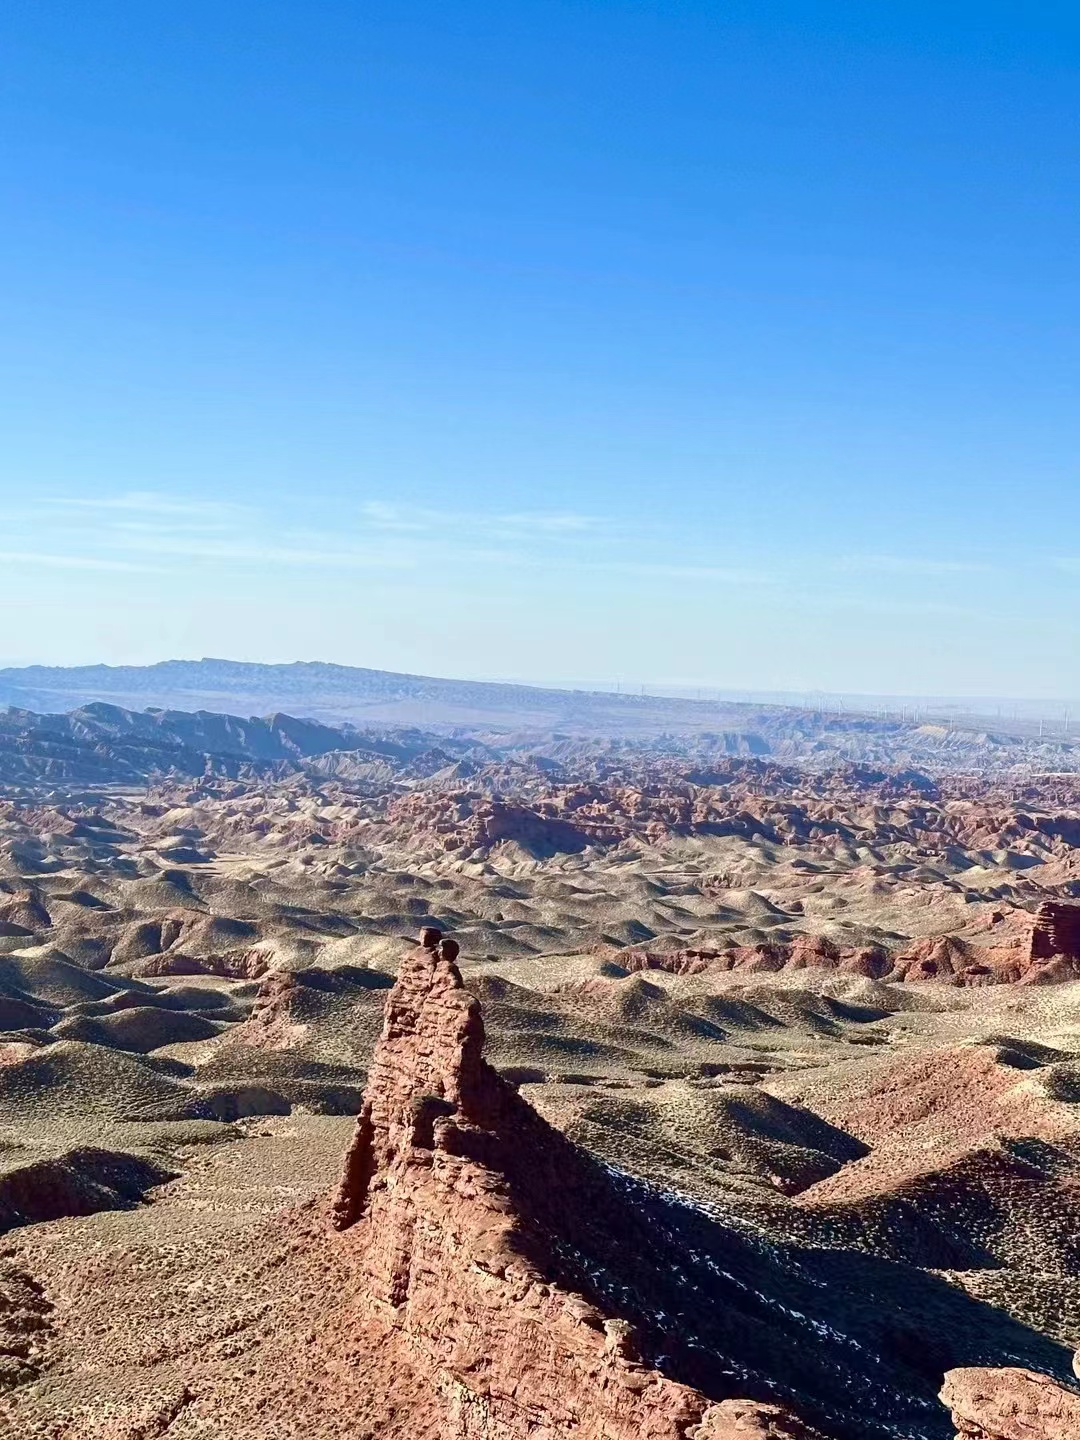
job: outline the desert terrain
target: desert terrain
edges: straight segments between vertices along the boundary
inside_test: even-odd
[[[1080,1332],[1080,773],[1071,744],[792,711],[741,713],[715,729],[641,722],[548,729],[533,716],[412,727],[123,708],[95,701],[61,716],[14,709],[0,715],[0,1410],[7,1433],[70,1440],[320,1437],[744,1437],[1064,1440],[1080,1431],[1071,1367]]]

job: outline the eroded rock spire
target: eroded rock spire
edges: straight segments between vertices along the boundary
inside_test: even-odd
[[[604,1266],[600,1236],[615,1254],[622,1222],[631,1274],[642,1238],[623,1222],[606,1172],[545,1122],[483,1059],[484,1032],[479,1003],[465,991],[456,963],[457,945],[430,928],[402,963],[386,1012],[357,1129],[335,1200],[332,1218],[366,1278],[360,1290],[369,1320],[386,1326],[386,1340],[414,1373],[429,1376],[444,1408],[439,1440],[516,1440],[535,1435],[596,1440],[814,1440],[816,1433],[782,1408],[737,1399],[713,1404],[705,1395],[662,1374],[642,1358],[633,1303],[614,1314],[568,1283],[566,1255],[591,1255],[597,1273]]]

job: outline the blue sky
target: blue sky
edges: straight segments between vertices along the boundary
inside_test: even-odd
[[[0,587],[4,661],[133,662],[206,654],[265,660],[307,658],[476,677],[958,694],[1075,696],[1080,613],[1080,12],[1073,5],[543,2],[234,1],[36,0],[0,12]]]

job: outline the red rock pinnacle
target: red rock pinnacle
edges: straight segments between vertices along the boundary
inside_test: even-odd
[[[712,1404],[705,1396],[660,1374],[639,1360],[633,1327],[561,1284],[551,1236],[578,1238],[597,1217],[583,1212],[602,1203],[597,1166],[540,1118],[482,1058],[484,1034],[479,1003],[464,990],[456,964],[457,945],[426,929],[419,948],[405,958],[389,1001],[354,1139],[332,1213],[364,1272],[365,1308],[411,1372],[427,1377],[442,1403],[440,1427],[402,1430],[446,1440],[509,1440],[536,1435],[602,1440],[811,1440],[813,1432],[780,1407],[733,1400]]]

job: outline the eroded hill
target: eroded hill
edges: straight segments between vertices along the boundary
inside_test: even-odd
[[[730,755],[707,739],[644,747],[557,737],[515,745],[389,731],[365,750],[319,749],[329,736],[282,720],[238,734],[218,717],[191,717],[200,765],[114,785],[21,780],[0,807],[0,1179],[2,1367],[12,1433],[116,1440],[138,1436],[348,1434],[515,1439],[545,1406],[550,1434],[678,1433],[833,1437],[953,1435],[942,1383],[960,1420],[1046,1403],[1063,1415],[1080,1314],[1074,1237],[1080,1228],[1080,787],[1068,774],[961,773]],[[328,1204],[363,1106],[386,1091],[373,1057],[399,970],[425,926],[454,936],[455,1013],[484,1016],[484,1067],[438,1061],[397,1091],[344,1229],[333,1231]],[[502,1369],[481,1377],[486,1309],[445,1267],[459,1242],[479,1257],[485,1236],[528,1264],[529,1329],[509,1304],[520,1276],[496,1265],[485,1294],[506,1322]],[[527,1331],[550,1359],[550,1382],[518,1409],[504,1390]],[[415,1266],[437,1315],[390,1323],[388,1359],[376,1361],[397,1277]],[[388,1217],[367,1202],[374,1179],[401,1169],[416,1196]],[[203,741],[293,750],[206,766]],[[590,1410],[567,1376],[600,1376],[614,1410]],[[420,1211],[437,1230],[433,1250],[405,1238]],[[1008,1377],[1021,1370],[1051,1377],[1058,1390]],[[410,1115],[411,1150],[387,1140]],[[149,718],[129,741],[165,733]]]

